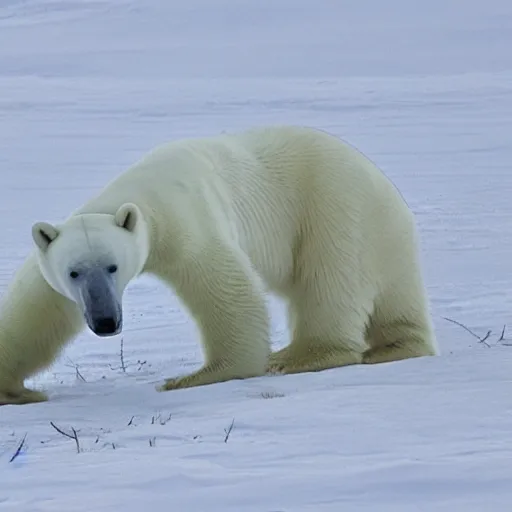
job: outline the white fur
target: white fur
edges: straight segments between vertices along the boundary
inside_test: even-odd
[[[361,153],[333,136],[312,129],[286,126],[253,129],[239,134],[175,141],[155,149],[108,185],[60,226],[36,224],[33,236],[38,249],[19,270],[6,296],[0,318],[0,403],[20,403],[46,399],[43,394],[23,387],[24,378],[47,366],[84,325],[66,280],[69,266],[75,259],[87,260],[108,252],[118,262],[120,275],[119,294],[139,272],[149,272],[170,285],[186,305],[201,330],[205,364],[198,372],[176,379],[169,379],[161,389],[170,389],[262,375],[268,370],[288,373],[320,370],[349,364],[381,362],[437,354],[417,252],[417,236],[413,215],[390,181]],[[268,315],[264,295],[269,290],[288,300],[292,344],[270,355]],[[136,208],[137,235],[122,227],[125,209]],[[40,239],[38,225],[47,236]],[[60,247],[50,256],[50,246]],[[85,243],[85,232],[93,239]]]

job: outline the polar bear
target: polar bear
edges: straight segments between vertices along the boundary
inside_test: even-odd
[[[244,132],[170,142],[159,146],[129,168],[60,225],[38,222],[31,228],[35,249],[18,271],[5,296],[0,315],[0,404],[20,404],[47,400],[47,394],[24,387],[24,379],[49,366],[66,344],[87,326],[97,336],[113,336],[122,330],[122,295],[128,283],[142,273],[152,274],[173,288],[199,327],[205,361],[201,369],[191,374],[166,380],[160,391],[260,376],[268,372],[289,374],[316,371],[353,364],[386,362],[438,354],[419,262],[418,239],[413,215],[392,183],[367,157],[334,136],[313,128],[294,126],[255,127]],[[271,353],[265,294],[271,291],[287,301],[291,338],[289,346]]]

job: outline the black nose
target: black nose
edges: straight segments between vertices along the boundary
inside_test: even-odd
[[[118,323],[115,318],[111,317],[106,317],[95,319],[94,324],[94,332],[99,335],[106,335],[113,334],[117,331],[118,327]]]

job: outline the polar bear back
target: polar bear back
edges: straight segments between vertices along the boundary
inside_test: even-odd
[[[237,134],[175,141],[156,148],[112,182],[96,197],[75,213],[96,212],[112,213],[124,202],[131,201],[158,217],[159,240],[182,251],[199,250],[205,238],[216,234],[229,238],[248,254],[254,266],[274,291],[288,287],[294,269],[298,243],[309,225],[313,236],[333,237],[328,228],[330,222],[339,225],[336,236],[342,238],[337,244],[345,242],[365,255],[371,265],[378,263],[376,243],[388,244],[399,241],[392,234],[411,230],[413,219],[405,203],[395,188],[372,162],[354,148],[333,136],[311,128],[279,126],[258,128]],[[372,245],[365,249],[365,240]]]

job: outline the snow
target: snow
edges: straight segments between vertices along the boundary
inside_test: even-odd
[[[85,331],[50,369],[28,382],[50,392],[48,403],[0,407],[0,511],[139,511],[147,507],[195,512],[284,512],[377,511],[381,512],[508,511],[512,500],[512,342],[503,326],[511,322],[512,163],[512,4],[507,0],[435,0],[420,3],[401,0],[351,2],[344,0],[230,0],[177,2],[121,0],[5,0],[0,3],[0,211],[1,217],[0,294],[31,248],[30,225],[37,220],[59,221],[154,145],[176,137],[206,135],[269,123],[299,123],[325,129],[356,145],[392,178],[416,214],[421,236],[423,265],[442,356],[371,366],[357,366],[309,374],[260,378],[157,394],[154,386],[165,378],[196,369],[202,361],[195,325],[171,291],[147,277],[132,283],[125,297],[125,328],[122,335],[105,341]],[[270,297],[275,348],[289,341],[282,303]],[[80,454],[74,440],[59,433],[49,422],[67,433],[77,432]],[[463,323],[477,335],[471,334],[445,317]],[[25,435],[21,453],[10,462]]]

